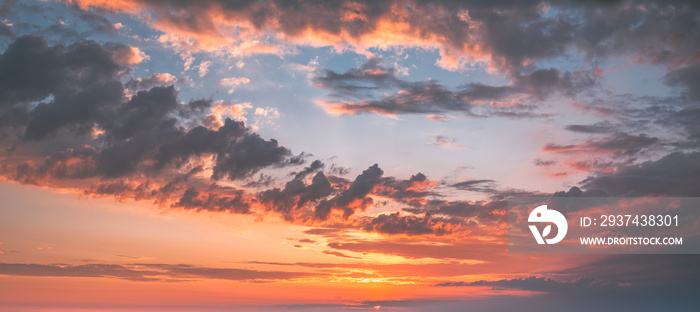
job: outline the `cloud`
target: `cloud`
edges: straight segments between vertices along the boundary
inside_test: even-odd
[[[119,64],[127,66],[137,65],[149,58],[146,54],[136,47],[132,47],[119,43],[108,43],[104,46],[108,51],[112,52],[112,56],[115,61]]]
[[[505,248],[492,244],[475,243],[463,244],[458,243],[444,244],[436,244],[416,242],[405,242],[393,240],[365,241],[358,240],[350,242],[336,241],[328,243],[329,248],[341,251],[347,251],[363,253],[373,253],[399,256],[410,259],[423,259],[427,258],[438,259],[482,260],[487,261],[492,260],[499,257],[499,253],[505,253]]]
[[[179,79],[173,75],[168,73],[154,73],[145,78],[140,78],[140,77],[131,80],[124,85],[124,87],[130,90],[136,91],[143,90],[147,90],[152,88],[156,86],[163,86],[170,85],[177,82],[179,82],[183,79]]]
[[[205,76],[208,73],[209,69],[209,68],[212,64],[212,62],[210,61],[205,61],[201,63],[195,68],[198,68],[198,74],[200,78]],[[221,81],[222,85],[226,85],[224,81],[223,80]],[[229,78],[227,79],[231,79],[233,78]]]
[[[355,259],[360,259],[360,258],[347,255],[343,253],[336,251],[328,250],[324,250],[322,253],[324,254],[336,256],[337,257]]]
[[[381,184],[374,190],[374,194],[378,195],[378,196],[391,199],[394,201],[412,206],[420,206],[426,204],[426,197],[439,195],[433,191],[433,187],[437,186],[437,182],[430,180],[422,173],[418,173],[413,175],[407,180],[399,179],[392,177],[386,177],[382,178]]]
[[[456,144],[457,139],[438,135],[432,135],[431,137],[435,139],[435,141],[433,142],[428,142],[427,144],[431,145],[435,145],[441,148],[448,149],[467,149],[468,147],[462,145]]]
[[[230,88],[228,92],[230,94],[231,94],[235,91],[235,87],[237,87],[241,85],[247,84],[251,81],[248,78],[244,77],[232,77],[230,78],[222,78],[219,83],[221,86],[228,87]],[[200,71],[201,73],[201,69],[200,67]]]
[[[297,180],[303,179],[308,175],[314,172],[323,168],[324,168],[325,164],[319,160],[314,160],[309,166],[298,172],[293,172],[292,175],[294,175],[294,179]]]
[[[102,15],[97,13],[85,11],[80,11],[77,15],[79,19],[89,25],[95,32],[99,33],[103,33],[111,35],[118,35],[120,32],[118,26]]]
[[[675,152],[654,161],[649,161],[634,165],[626,166],[617,170],[611,174],[599,174],[591,176],[582,182],[583,187],[590,190],[601,190],[612,196],[640,196],[644,195],[683,196],[700,196],[700,191],[695,187],[700,181],[700,152],[689,153]]]
[[[333,193],[334,189],[326,177],[322,172],[318,172],[313,178],[311,184],[307,185],[302,181],[303,177],[298,176],[294,180],[287,182],[284,189],[275,188],[261,192],[258,196],[259,201],[268,209],[288,215],[294,211],[302,209],[307,205],[315,203],[327,197]]]
[[[467,223],[474,225],[478,224],[483,225],[505,222],[505,211],[507,208],[507,201],[500,199],[489,201],[454,201],[432,200],[426,205],[419,210],[413,210],[414,213],[424,213],[431,216],[444,216],[461,218]],[[508,197],[506,196],[498,196],[501,197]]]
[[[341,229],[337,228],[313,228],[303,231],[304,234],[315,235],[317,235],[325,237],[335,237],[340,233]]]
[[[0,112],[7,125],[27,124],[24,135],[27,139],[40,140],[60,129],[67,126],[73,127],[80,133],[90,129],[94,120],[103,117],[111,107],[121,102],[123,95],[121,83],[117,80],[119,72],[123,67],[114,61],[109,53],[93,42],[86,42],[74,45],[67,48],[62,46],[49,47],[44,38],[24,36],[16,39],[0,57],[0,80],[0,101],[4,104],[0,108]],[[41,101],[30,111],[27,105],[34,101]],[[50,101],[42,101],[50,95],[54,95]]]
[[[427,115],[426,117],[431,120],[438,121],[446,121],[450,120],[450,118],[446,116],[440,115]]]
[[[638,135],[631,135],[623,132],[619,132],[600,140],[591,139],[582,144],[564,145],[549,143],[543,146],[542,150],[546,152],[565,153],[611,153],[614,157],[632,156],[658,143],[659,139],[655,137],[650,137],[644,134]]]
[[[434,80],[411,82],[397,78],[397,70],[382,65],[382,59],[370,58],[365,64],[342,73],[326,70],[322,74],[312,78],[313,85],[332,91],[328,100],[324,99],[316,101],[331,114],[353,114],[371,113],[393,117],[399,114],[424,114],[433,118],[449,112],[458,112],[475,117],[493,116],[512,117],[535,117],[540,115],[531,112],[534,108],[529,102],[543,100],[554,94],[572,96],[591,88],[596,84],[590,71],[562,72],[557,69],[540,69],[515,76],[510,85],[494,86],[471,82],[453,91]]]
[[[438,236],[449,234],[459,231],[461,224],[458,220],[454,220],[443,218],[438,218],[427,215],[423,217],[418,217],[410,215],[401,215],[399,212],[387,214],[380,214],[364,225],[364,230],[368,232],[375,232],[393,235],[399,234],[412,235],[419,235],[432,234]]]
[[[700,100],[700,93],[695,86],[695,84],[700,78],[700,52],[696,52],[693,58],[694,64],[674,70],[666,74],[665,79],[665,84],[675,87],[682,87],[686,91],[688,95],[695,100]]]
[[[293,171],[294,178],[282,188],[268,189],[255,194],[231,186],[223,187],[217,181],[249,179],[263,169],[302,165],[304,156],[291,156],[291,152],[273,139],[266,141],[240,121],[227,119],[220,123],[206,121],[226,103],[214,106],[213,100],[195,100],[181,104],[175,87],[160,85],[136,92],[129,98],[124,97],[124,87],[119,81],[127,68],[113,60],[113,51],[91,42],[69,47],[49,47],[41,37],[21,37],[0,58],[20,57],[27,54],[24,49],[35,51],[33,62],[70,56],[82,49],[89,49],[97,56],[79,59],[66,68],[52,69],[48,66],[35,74],[29,66],[20,76],[42,75],[55,78],[39,85],[27,78],[25,84],[11,89],[5,84],[0,87],[0,96],[5,102],[26,109],[19,115],[16,110],[5,110],[1,118],[15,121],[7,131],[22,131],[26,135],[13,143],[21,147],[30,139],[39,145],[59,141],[58,147],[45,153],[21,149],[16,152],[23,157],[12,158],[0,167],[3,176],[19,182],[57,187],[82,186],[86,195],[111,196],[121,199],[150,200],[168,207],[238,213],[278,213],[291,222],[321,222],[334,218],[346,220],[376,203],[373,197],[380,197],[415,207],[428,203],[427,197],[437,195],[430,189],[437,185],[420,172],[407,180],[383,176],[383,170],[374,164],[351,181],[322,173],[323,163],[317,160],[299,171]],[[461,221],[444,219],[431,215],[421,217],[396,215],[392,217],[381,216],[375,220],[349,221],[356,228],[387,234],[401,231],[419,233],[429,227],[436,233],[454,233]],[[68,81],[75,73],[71,70],[89,65],[96,75],[88,80],[72,81],[71,85],[62,85],[60,81]],[[139,88],[174,78],[166,75],[153,75],[145,79],[131,81],[126,84]],[[348,170],[334,165],[330,171],[341,175]],[[53,95],[51,102],[41,103],[33,108],[30,101],[41,101]],[[78,94],[61,101],[66,90]],[[70,110],[81,110],[77,114],[61,115]],[[310,183],[303,180],[316,172]],[[85,101],[73,100],[85,96]],[[97,61],[102,67],[90,64]],[[258,111],[263,115],[271,111]],[[102,92],[106,88],[113,92]],[[377,72],[368,75],[382,75]]]
[[[201,267],[182,264],[130,264],[126,265],[110,264],[90,264],[82,265],[48,264],[0,263],[0,274],[5,275],[50,277],[48,276],[75,277],[116,278],[137,281],[177,281],[207,279],[217,279],[243,281],[285,280],[297,278],[314,276],[314,273],[274,271],[261,271],[246,269]]]
[[[4,23],[0,22],[0,37],[6,37],[10,38],[14,37],[13,31],[12,30],[12,26],[8,25]]]
[[[216,130],[211,130],[201,126],[196,127],[176,139],[161,146],[156,156],[158,167],[175,162],[180,163],[192,157],[204,154],[215,154],[216,158],[213,168],[212,178],[217,179],[227,178],[238,179],[250,176],[262,168],[274,165],[283,165],[286,158],[290,153],[286,148],[279,146],[276,140],[265,140],[245,127],[244,123],[226,119],[224,125]]]
[[[663,3],[636,0],[636,5],[606,5],[575,1],[556,1],[545,6],[537,2],[504,1],[497,3],[438,1],[429,4],[418,1],[399,0],[378,2],[364,1],[346,1],[327,3],[248,1],[234,4],[218,0],[199,1],[195,3],[131,0],[115,2],[76,0],[76,4],[83,9],[98,7],[105,10],[148,15],[148,25],[166,33],[171,43],[188,42],[188,53],[199,51],[225,51],[236,56],[254,53],[283,53],[289,50],[285,45],[330,46],[339,51],[349,49],[368,55],[370,49],[413,48],[437,50],[440,57],[435,64],[449,70],[460,70],[480,62],[515,75],[538,61],[566,56],[578,52],[588,60],[621,55],[637,56],[643,62],[670,64],[687,62],[692,56],[698,41],[698,27],[694,22],[694,4],[681,2]]]
[[[176,78],[168,74],[154,74],[144,79],[133,79],[123,85],[121,81],[129,71],[125,64],[135,62],[118,62],[120,51],[129,47],[97,43],[88,41],[68,46],[59,45],[49,46],[43,37],[24,36],[16,39],[0,57],[0,128],[3,144],[15,148],[3,151],[4,162],[0,167],[0,173],[7,179],[24,183],[62,188],[83,188],[87,194],[142,200],[150,199],[162,204],[191,209],[248,213],[252,195],[210,182],[225,179],[240,180],[249,178],[263,168],[301,165],[301,160],[291,156],[291,152],[273,140],[265,140],[241,122],[227,119],[213,129],[203,125],[214,108],[212,99],[181,102],[175,87],[164,85]],[[125,85],[141,90],[125,98]]]
[[[215,193],[203,194],[195,189],[194,187],[189,187],[183,194],[179,201],[172,206],[176,207],[206,209],[212,211],[227,211],[244,214],[250,212],[250,204],[244,200],[242,196],[240,195],[233,197],[225,197]]]
[[[584,133],[613,133],[619,131],[617,126],[613,124],[609,121],[600,121],[602,122],[597,122],[593,124],[587,125],[566,125],[565,129],[570,131]]]
[[[483,192],[490,192],[494,190],[494,180],[484,179],[479,180],[468,180],[456,183],[451,185],[451,186],[460,190],[474,191]]]
[[[372,198],[368,196],[380,182],[383,172],[376,163],[364,171],[352,182],[348,188],[337,195],[329,199],[320,201],[318,205],[314,208],[315,218],[322,220],[326,220],[330,217],[333,210],[337,210],[342,214],[342,218],[346,219],[353,215],[356,211],[363,211],[373,204]]]
[[[547,292],[568,292],[592,289],[600,290],[606,286],[614,288],[623,286],[613,285],[601,285],[601,281],[591,278],[581,278],[570,281],[557,281],[550,278],[531,276],[526,278],[510,279],[506,279],[491,281],[480,280],[475,282],[449,282],[436,284],[436,286],[446,287],[473,286],[488,286],[497,289],[512,289],[536,291]]]
[[[540,167],[546,167],[551,166],[556,164],[557,162],[553,160],[543,160],[538,158],[533,161],[534,165]]]

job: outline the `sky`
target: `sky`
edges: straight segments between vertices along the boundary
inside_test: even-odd
[[[507,198],[538,196],[700,197],[700,6],[694,1],[403,1],[115,0],[3,1],[0,10],[0,311],[541,311],[697,311],[700,307],[700,255],[520,255],[507,253]]]

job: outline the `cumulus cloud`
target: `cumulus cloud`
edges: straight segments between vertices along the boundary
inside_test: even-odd
[[[61,187],[80,185],[90,194],[151,200],[183,208],[248,213],[251,194],[243,194],[239,190],[211,185],[206,179],[219,180],[223,179],[240,180],[248,178],[263,168],[297,165],[301,162],[275,140],[264,140],[241,121],[225,120],[214,129],[202,125],[213,106],[212,100],[194,100],[184,103],[180,102],[177,89],[164,85],[176,78],[168,74],[155,74],[143,79],[132,80],[123,85],[120,81],[127,72],[126,62],[117,61],[122,48],[88,41],[68,46],[51,46],[41,37],[24,36],[16,39],[0,57],[0,115],[3,143],[16,146],[14,150],[3,150],[5,160],[0,169],[5,178],[25,183]],[[142,90],[125,98],[125,85]],[[41,149],[27,148],[30,144],[46,147]]]
[[[126,88],[130,91],[134,91],[147,90],[153,87],[158,86],[162,86],[171,85],[182,80],[171,74],[167,73],[154,73],[145,78],[138,77],[127,82],[124,86]]]
[[[118,43],[113,44],[109,43],[104,46],[108,51],[112,52],[112,56],[115,61],[120,64],[126,66],[139,64],[150,57],[136,47],[133,47]]]
[[[352,182],[348,188],[337,195],[329,199],[323,200],[314,209],[316,219],[325,220],[329,218],[333,210],[337,210],[341,213],[343,218],[347,219],[357,211],[365,211],[373,202],[372,198],[368,196],[380,182],[383,172],[376,163],[364,171]]]
[[[322,172],[318,172],[313,178],[311,183],[307,186],[302,180],[304,175],[298,176],[293,180],[286,183],[284,189],[275,188],[261,192],[258,197],[261,203],[266,206],[271,210],[275,210],[287,214],[295,210],[301,209],[307,204],[316,202],[332,194],[334,190],[331,184]]]

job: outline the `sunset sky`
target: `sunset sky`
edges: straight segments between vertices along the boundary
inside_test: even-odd
[[[0,10],[0,311],[696,311],[700,310],[700,255],[508,255],[507,198],[538,196],[700,197],[700,5],[692,1],[401,1],[113,0],[3,1]]]

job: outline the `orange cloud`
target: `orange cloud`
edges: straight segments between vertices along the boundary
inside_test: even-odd
[[[158,3],[135,0],[108,1],[100,0],[70,0],[82,9],[98,8],[138,15],[153,28],[165,32],[160,41],[173,47],[185,56],[200,51],[223,51],[233,55],[245,55],[262,53],[277,54],[289,52],[287,45],[308,45],[318,47],[332,47],[340,51],[348,49],[370,56],[369,48],[387,49],[402,47],[439,50],[440,58],[435,64],[450,71],[464,69],[466,64],[473,64],[477,62],[491,62],[492,55],[480,44],[481,24],[470,18],[467,10],[461,10],[457,19],[451,18],[454,12],[442,6],[425,6],[402,1],[371,6],[353,1],[346,1],[336,9],[313,7],[304,4],[286,11],[271,4],[256,2],[233,9],[217,1],[202,1],[192,5],[168,3]],[[325,20],[341,21],[337,26],[329,27]],[[459,38],[450,33],[457,28],[464,36]],[[306,18],[307,14],[325,18]]]
[[[139,49],[140,48],[125,46],[121,46],[114,50],[113,57],[116,62],[122,65],[129,66],[140,64],[140,63],[149,58],[146,54]]]

